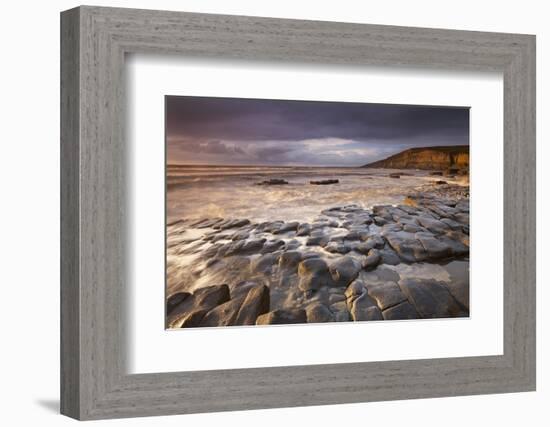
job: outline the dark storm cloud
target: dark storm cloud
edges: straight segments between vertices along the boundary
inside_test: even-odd
[[[180,97],[168,96],[166,100],[166,126],[169,149],[168,154],[187,152],[196,156],[176,156],[176,161],[209,161],[252,163],[302,162],[306,164],[318,164],[321,158],[336,165],[348,165],[361,163],[414,146],[468,144],[469,124],[469,108],[459,108],[378,104],[325,102],[198,97]],[[339,148],[326,149],[337,140]],[[221,157],[217,160],[213,157],[216,153]],[[357,155],[366,155],[359,160]],[[306,143],[315,140],[316,144]],[[221,158],[225,154],[229,159]]]

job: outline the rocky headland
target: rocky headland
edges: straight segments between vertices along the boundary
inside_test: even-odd
[[[467,172],[469,168],[469,145],[462,145],[458,146],[415,147],[401,152],[382,160],[362,166],[368,168],[416,169],[427,170],[439,169],[445,171],[456,171],[453,173]]]
[[[469,316],[469,187],[452,184],[429,183],[404,197],[403,204],[374,206],[370,210],[357,205],[335,206],[322,211],[315,220],[308,222],[274,220],[256,223],[244,218],[209,218],[176,220],[167,225],[167,287],[166,316],[168,328],[332,322],[452,317]]]

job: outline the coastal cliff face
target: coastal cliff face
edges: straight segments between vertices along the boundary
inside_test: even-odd
[[[469,169],[469,146],[451,146],[411,148],[382,160],[365,165],[362,167],[403,169],[415,169],[432,170],[452,168],[465,169]]]

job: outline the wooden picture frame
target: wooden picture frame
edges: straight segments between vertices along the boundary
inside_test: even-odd
[[[232,16],[82,6],[61,13],[61,413],[81,420],[206,412],[525,391],[535,390],[535,36],[508,34]],[[488,70],[504,73],[504,260],[503,355],[435,359],[129,375],[125,369],[125,285],[126,269],[125,182],[124,63],[126,53],[176,54],[186,56],[272,60],[322,64],[406,66],[459,70]]]

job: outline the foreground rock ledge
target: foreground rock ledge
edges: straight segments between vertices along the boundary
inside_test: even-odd
[[[455,317],[469,316],[469,188],[448,184],[431,184],[404,198],[404,203],[396,206],[381,205],[366,209],[358,205],[335,206],[324,210],[310,223],[275,220],[256,224],[245,218],[220,218],[180,219],[169,223],[167,233],[167,280],[166,323],[168,328],[262,325]]]

